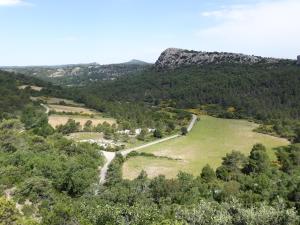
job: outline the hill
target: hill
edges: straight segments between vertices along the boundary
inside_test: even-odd
[[[10,117],[14,116],[24,109],[25,106],[30,103],[30,95],[35,91],[24,87],[31,86],[47,86],[47,83],[34,78],[27,77],[23,75],[19,74],[15,74],[3,71],[0,70],[0,120],[4,117]]]
[[[131,61],[126,63],[117,64],[101,65],[96,63],[84,64],[56,65],[58,66],[39,66],[17,67],[4,67],[1,69],[11,72],[19,73],[38,78],[55,83],[55,84],[76,86],[80,85],[84,85],[90,82],[94,82],[106,80],[113,80],[120,76],[143,71],[151,65],[144,62],[136,60]]]
[[[194,65],[221,64],[227,63],[236,64],[246,64],[250,65],[255,64],[272,64],[286,61],[292,62],[292,60],[288,60],[262,57],[258,56],[248,55],[236,53],[220,52],[208,52],[185,50],[186,49],[169,48],[164,51],[157,60],[155,64],[156,68],[161,69],[165,69],[176,68],[184,66]]]
[[[300,68],[294,64],[286,63],[280,63],[278,64],[270,64],[267,66],[259,64],[250,65],[228,64],[183,67],[171,70],[158,71],[154,69],[130,76],[125,76],[110,82],[101,82],[90,85],[86,88],[81,89],[88,93],[91,93],[107,100],[132,101],[143,101],[151,104],[168,103],[169,106],[180,108],[196,108],[201,106],[215,104],[226,111],[230,107],[234,107],[234,111],[226,115],[237,118],[251,116],[258,119],[273,118],[287,118],[300,119]]]
[[[132,65],[149,65],[151,64],[140,60],[133,59],[123,64]]]

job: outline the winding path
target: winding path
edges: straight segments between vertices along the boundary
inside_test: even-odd
[[[101,167],[99,179],[99,184],[101,184],[105,183],[106,173],[107,175],[108,168],[110,164],[115,157],[116,156],[116,152],[110,152],[104,151],[102,151],[103,154],[106,160],[106,162],[102,168]],[[118,153],[122,154],[124,156],[128,155],[130,152],[139,150],[153,145],[167,141],[173,139],[177,138],[181,136],[180,134],[178,134],[164,138],[148,143],[144,144],[144,145],[120,151],[117,152]],[[187,126],[187,131],[190,132],[195,124],[197,120],[197,116],[193,114],[192,115],[192,119],[188,127]]]
[[[41,103],[40,105],[46,109],[46,112],[44,113],[49,114],[50,110],[50,108],[46,105]]]

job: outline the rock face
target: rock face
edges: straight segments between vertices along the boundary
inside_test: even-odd
[[[156,68],[161,69],[167,68],[171,69],[176,68],[181,66],[196,65],[215,64],[232,63],[245,64],[266,63],[276,63],[280,61],[280,59],[270,58],[265,58],[257,56],[253,56],[241,54],[221,52],[200,52],[174,48],[169,48],[162,53],[158,59],[155,64]]]
[[[297,58],[297,65],[300,65],[300,55],[298,55]]]

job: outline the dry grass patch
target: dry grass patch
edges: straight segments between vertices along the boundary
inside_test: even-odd
[[[99,116],[94,118],[85,117],[81,116],[65,115],[50,115],[48,119],[51,126],[55,128],[57,126],[66,124],[69,119],[72,119],[79,123],[83,126],[88,120],[91,120],[94,126],[101,124],[105,122],[112,124],[116,123],[116,120],[111,118],[104,118]]]
[[[122,169],[123,177],[125,179],[130,179],[130,180],[135,178],[140,174],[141,170],[141,165],[143,169],[147,173],[149,178],[153,178],[161,174],[168,174],[168,177],[175,177],[179,171],[183,168],[184,168],[185,163],[182,161],[175,160],[171,160],[159,158],[154,158],[139,156],[132,158],[125,162]]]
[[[41,100],[47,102],[47,104],[52,104],[56,105],[60,103],[60,102],[64,102],[68,105],[72,106],[76,106],[83,107],[84,105],[85,104],[78,103],[71,100],[61,98],[49,97],[41,96],[43,97],[32,97],[30,98],[34,101]]]
[[[82,107],[66,106],[62,105],[50,104],[47,106],[49,107],[51,111],[60,112],[73,113],[77,113],[91,115],[97,114],[97,111]]]
[[[24,89],[28,87],[29,87],[33,90],[38,91],[40,91],[44,88],[42,87],[30,85],[21,85],[23,86],[19,86],[18,88],[23,90]]]

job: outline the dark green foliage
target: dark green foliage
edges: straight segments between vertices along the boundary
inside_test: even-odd
[[[156,138],[162,138],[163,136],[162,132],[160,130],[156,129],[153,133],[153,136]]]
[[[6,143],[0,145],[0,187],[18,187],[16,194],[22,202],[27,198],[34,202],[47,201],[53,201],[53,198],[60,192],[72,197],[77,197],[82,195],[90,188],[92,184],[96,183],[98,178],[97,173],[98,166],[102,164],[102,158],[99,153],[98,147],[90,144],[84,143],[77,144],[64,138],[57,134],[46,138],[34,135],[29,132],[20,132],[20,126],[18,121],[10,120],[12,121],[5,121],[0,124],[0,140],[6,138]]]
[[[223,159],[222,166],[221,166],[216,170],[216,174],[218,178],[224,180],[224,181],[228,181],[234,179],[238,179],[238,178],[241,173],[241,169],[246,165],[247,159],[242,153],[235,151],[230,152],[232,153],[226,154],[226,155]]]
[[[138,140],[145,141],[145,136],[147,135],[147,131],[144,129],[142,129],[141,132],[137,137]]]
[[[212,180],[216,179],[216,175],[214,170],[208,165],[207,165],[202,169],[201,176],[201,177],[204,181],[209,182],[214,181]]]
[[[164,224],[188,224],[192,221],[196,224],[226,224],[230,225],[251,224],[265,224],[270,225],[279,224],[297,224],[299,220],[296,211],[290,208],[294,206],[299,210],[299,164],[297,156],[299,146],[294,145],[278,149],[278,162],[283,165],[288,161],[292,165],[273,168],[264,156],[265,148],[259,144],[255,145],[248,159],[240,153],[234,151],[224,156],[221,168],[226,171],[225,180],[217,170],[218,178],[213,169],[208,166],[204,167],[200,176],[194,177],[187,173],[180,172],[176,179],[166,179],[163,175],[150,180],[145,172],[141,173],[134,181],[122,180],[122,165],[126,159],[118,154],[109,168],[105,185],[100,187],[96,197],[92,186],[98,182],[98,166],[102,164],[102,159],[96,146],[84,143],[77,144],[57,134],[46,137],[35,136],[30,132],[19,133],[22,126],[18,120],[4,122],[0,124],[0,137],[16,137],[8,139],[16,150],[7,152],[4,147],[0,147],[0,188],[18,187],[14,195],[16,200],[23,204],[27,198],[39,208],[38,215],[42,216],[42,224],[139,224],[143,225]],[[283,168],[288,168],[288,175]],[[251,172],[244,170],[251,167]],[[30,210],[25,211],[30,215]],[[272,173],[267,172],[272,169]]]
[[[0,120],[4,117],[9,117],[13,116],[10,114],[16,114],[16,112],[21,110],[25,105],[29,103],[29,96],[25,91],[21,90],[18,89],[18,85],[22,83],[16,79],[18,78],[13,74],[6,72],[4,72],[0,70]]]
[[[158,72],[153,70],[140,74],[121,78],[116,81],[110,83],[100,84],[96,84],[89,87],[90,92],[97,93],[106,99],[134,101],[144,101],[151,99],[151,104],[155,99],[162,100],[172,100],[177,107],[194,107],[205,104],[216,104],[222,107],[235,107],[234,116],[251,116],[263,120],[269,118],[291,118],[298,119],[300,116],[299,94],[300,78],[300,68],[294,65],[287,63],[280,64],[260,65],[211,65],[180,68],[175,70]]]
[[[295,138],[294,142],[296,143],[300,143],[300,127],[299,125],[295,131]]]
[[[60,133],[64,134],[68,134],[80,131],[81,128],[80,123],[75,121],[76,120],[70,119],[69,119],[65,125],[60,125],[56,127],[57,131]]]
[[[187,135],[188,131],[186,127],[182,127],[181,130],[181,134],[183,135]]]
[[[270,161],[268,155],[264,146],[260,144],[257,144],[253,146],[253,147],[250,154],[249,161],[244,170],[247,173],[266,173],[270,168]]]
[[[46,137],[46,136],[50,135],[54,133],[54,129],[48,124],[48,116],[45,114],[44,109],[42,109],[29,105],[22,111],[21,118],[21,122],[25,124],[25,128],[32,131],[34,134]]]
[[[290,146],[282,147],[278,148],[276,152],[277,157],[281,165],[281,169],[285,172],[288,173],[292,173],[296,171],[300,165],[300,144],[299,144],[290,145]]]
[[[106,184],[109,186],[113,185],[122,181],[122,167],[124,160],[123,156],[121,154],[117,154],[115,158],[110,165],[107,172],[107,180]]]

